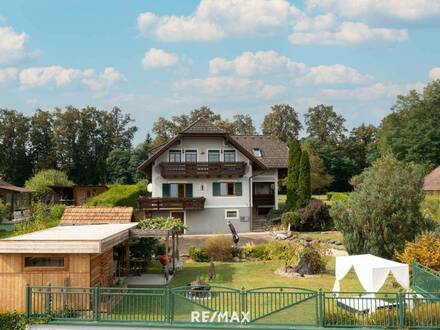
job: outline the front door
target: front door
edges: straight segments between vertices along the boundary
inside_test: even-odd
[[[170,216],[175,218],[180,219],[183,224],[185,223],[185,212],[181,211],[171,211],[170,214]],[[183,234],[183,232],[178,233],[181,234]]]

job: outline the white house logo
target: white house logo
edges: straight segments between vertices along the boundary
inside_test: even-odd
[[[191,322],[208,323],[239,323],[244,324],[250,322],[249,312],[233,312],[231,313],[227,312],[223,312],[213,311],[215,312],[208,311],[204,311],[200,312],[196,311],[191,311]]]

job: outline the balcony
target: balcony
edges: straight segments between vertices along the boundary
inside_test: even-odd
[[[204,209],[205,199],[204,197],[176,197],[178,198],[170,197],[163,198],[153,197],[140,197],[138,200],[138,205],[139,209],[148,210],[195,210]]]
[[[196,178],[201,177],[205,178],[216,177],[240,177],[245,174],[246,166],[246,162],[206,162],[188,163],[164,162],[160,164],[161,174],[163,178],[189,178],[187,177]]]

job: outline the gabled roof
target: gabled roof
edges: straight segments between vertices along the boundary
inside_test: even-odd
[[[202,118],[194,122],[175,137],[166,143],[156,148],[150,158],[143,162],[139,167],[140,170],[145,171],[149,165],[150,165],[161,155],[169,148],[174,145],[184,136],[219,136],[223,137],[227,141],[236,148],[248,158],[258,167],[262,169],[266,169],[266,167],[262,161],[254,156],[252,152],[243,147],[237,140],[233,139],[230,134],[223,130],[217,127],[206,119]]]
[[[288,148],[287,144],[282,141],[278,138],[274,136],[266,135],[235,135],[231,137],[235,140],[247,150],[251,153],[253,153],[255,149],[260,149],[262,157],[258,158],[267,168],[287,168],[288,162]]]
[[[424,178],[424,182],[423,189],[425,191],[440,191],[440,166],[439,166],[431,172]]]
[[[104,224],[131,223],[133,216],[133,207],[92,207],[74,206],[66,207],[60,222],[61,225],[81,225]]]
[[[26,188],[15,186],[6,182],[2,180],[0,180],[0,189],[7,190],[14,192],[23,193],[30,193],[34,191]]]
[[[224,134],[227,132],[220,128],[219,128],[213,124],[208,120],[205,118],[200,118],[200,119],[196,121],[189,126],[181,132],[179,133],[182,134]]]

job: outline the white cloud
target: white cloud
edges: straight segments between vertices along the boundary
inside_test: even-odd
[[[25,42],[28,38],[28,36],[25,32],[19,33],[15,32],[13,28],[9,27],[0,27],[0,64],[4,64],[14,62],[19,60],[23,58],[25,54],[24,47]]]
[[[389,18],[408,21],[415,21],[438,17],[440,16],[440,1],[436,0],[355,0],[306,0],[306,8],[310,11],[317,10],[327,12],[333,12],[344,17],[361,19],[368,18],[374,19],[381,18]]]
[[[333,99],[340,100],[372,101],[373,100],[388,98],[393,98],[400,94],[404,94],[408,93],[412,89],[420,90],[426,85],[422,83],[404,84],[398,84],[377,82],[368,86],[349,89],[324,89],[323,94]]]
[[[317,85],[324,84],[340,84],[345,83],[360,84],[372,82],[374,79],[371,75],[367,74],[363,74],[359,73],[356,69],[343,65],[339,64],[333,65],[321,65],[313,67],[310,67],[305,75],[295,80],[296,84],[304,84],[309,83]]]
[[[334,28],[337,22],[336,17],[331,13],[327,13],[329,14],[314,16],[316,17],[311,17],[304,15],[300,18],[294,26],[294,31],[321,31],[330,29]]]
[[[237,57],[229,61],[222,58],[214,58],[209,63],[209,72],[213,74],[218,74],[226,72],[233,72],[233,73],[243,77],[249,77],[258,74],[273,74],[291,72],[303,72],[305,68],[305,63],[296,62],[285,56],[280,55],[274,51],[260,51],[255,53],[249,52],[244,52]]]
[[[343,22],[336,28],[330,31],[313,30],[305,31],[294,31],[289,37],[289,41],[294,44],[307,44],[334,45],[353,45],[371,42],[402,42],[408,39],[408,33],[406,29],[373,28],[364,23],[356,22]]]
[[[45,67],[33,67],[22,70],[19,74],[19,79],[22,86],[29,87],[39,87],[53,84],[57,86],[63,86],[75,82],[80,82],[95,90],[103,89],[111,86],[125,79],[117,70],[112,67],[105,68],[103,72],[97,75],[93,69],[87,69],[83,70],[70,68],[64,68],[60,66],[49,66]]]
[[[440,67],[434,67],[436,68],[432,68],[429,72],[429,77],[433,80],[440,79]]]
[[[168,53],[163,50],[159,49],[152,48],[145,53],[142,62],[142,66],[146,69],[161,68],[168,67],[176,65],[180,61],[177,55],[172,53]]]
[[[11,79],[15,79],[17,75],[17,71],[19,71],[15,68],[9,67],[11,68],[0,68],[0,83],[6,82],[7,81]]]
[[[112,67],[106,67],[103,72],[96,77],[87,78],[83,79],[83,83],[90,87],[93,90],[102,90],[112,86],[127,79],[118,71]]]
[[[190,79],[191,80],[182,80],[174,83],[174,89],[179,92],[185,92],[197,93],[209,96],[219,97],[230,96],[241,96],[260,97],[266,99],[272,98],[285,92],[286,88],[280,85],[274,85],[266,84],[259,80],[253,80],[231,76],[214,76],[214,77]]]
[[[173,42],[186,41],[209,41],[221,39],[229,35],[260,34],[264,35],[269,34],[277,30],[284,29],[291,23],[294,18],[300,15],[300,11],[286,0],[224,0],[220,1],[202,0],[199,4],[194,13],[188,16],[157,16],[153,13],[149,12],[141,13],[138,17],[137,21],[139,30],[142,34],[146,35],[150,34],[163,41]]]

